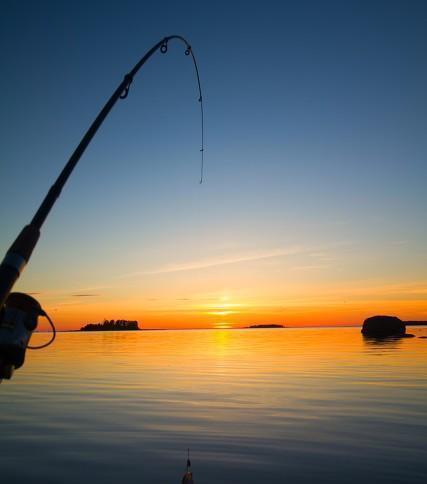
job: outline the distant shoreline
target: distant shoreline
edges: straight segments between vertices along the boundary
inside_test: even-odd
[[[405,325],[408,326],[427,326],[427,321],[404,321]]]
[[[133,332],[156,331],[180,331],[205,330],[209,331],[214,330],[244,330],[255,329],[248,327],[212,328],[200,328],[141,328],[137,331],[131,331],[127,330],[121,331],[117,330],[113,331],[81,331],[80,329],[70,330],[57,330],[56,333],[103,333],[107,332],[111,333],[124,332]],[[354,325],[349,324],[347,325],[303,326],[284,326],[283,329],[329,329],[352,328],[361,328],[360,324]],[[405,321],[406,326],[427,326],[427,321]],[[48,333],[51,331],[37,331],[36,329],[35,333]],[[271,328],[274,329],[281,329],[279,328]],[[269,329],[268,327],[263,329]]]

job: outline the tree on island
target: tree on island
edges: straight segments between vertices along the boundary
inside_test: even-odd
[[[101,323],[91,323],[87,324],[81,328],[80,327],[80,331],[118,331],[139,330],[138,321],[116,320],[105,320]]]

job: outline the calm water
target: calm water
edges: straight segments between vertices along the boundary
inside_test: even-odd
[[[358,328],[338,329],[167,331],[131,333],[60,333],[55,345],[45,350],[29,352],[25,367],[16,373],[13,380],[0,384],[0,480],[6,483],[143,483],[178,484],[185,465],[186,447],[191,448],[196,484],[239,483],[427,483],[427,339],[414,338],[380,344],[363,340]],[[416,336],[427,335],[427,328],[408,328]],[[37,334],[33,342],[44,337]]]

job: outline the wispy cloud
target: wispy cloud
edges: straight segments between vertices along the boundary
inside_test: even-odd
[[[80,294],[74,294],[70,295],[73,297],[97,297],[100,295],[98,294],[91,294],[84,293]]]
[[[249,262],[272,258],[299,254],[304,252],[307,250],[300,246],[293,246],[295,247],[283,248],[279,248],[260,251],[248,252],[241,254],[228,257],[207,259],[187,262],[179,264],[173,264],[167,265],[148,271],[136,272],[122,275],[121,277],[131,277],[141,275],[150,275],[188,271],[198,270],[244,262]]]
[[[391,241],[391,244],[397,246],[399,246],[403,245],[408,244],[408,240],[395,240]]]
[[[295,271],[307,271],[324,269],[329,267],[328,265],[324,264],[319,264],[317,265],[314,264],[310,265],[304,265],[291,267],[290,270]]]

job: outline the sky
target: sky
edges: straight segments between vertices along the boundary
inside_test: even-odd
[[[360,324],[372,314],[393,314],[405,319],[427,320],[427,227],[425,214],[427,203],[427,4],[423,1],[180,2],[102,1],[1,1],[0,28],[1,93],[0,126],[0,249],[3,254],[34,212],[93,119],[129,69],[164,35],[181,34],[190,41],[199,64],[205,107],[205,182],[200,186],[200,123],[197,87],[193,68],[180,43],[170,44],[167,55],[155,54],[133,81],[127,100],[119,101],[85,153],[46,222],[36,250],[15,289],[34,294],[62,330],[76,329],[84,324],[109,319],[137,319],[143,328],[221,328],[273,323],[295,326]]]

